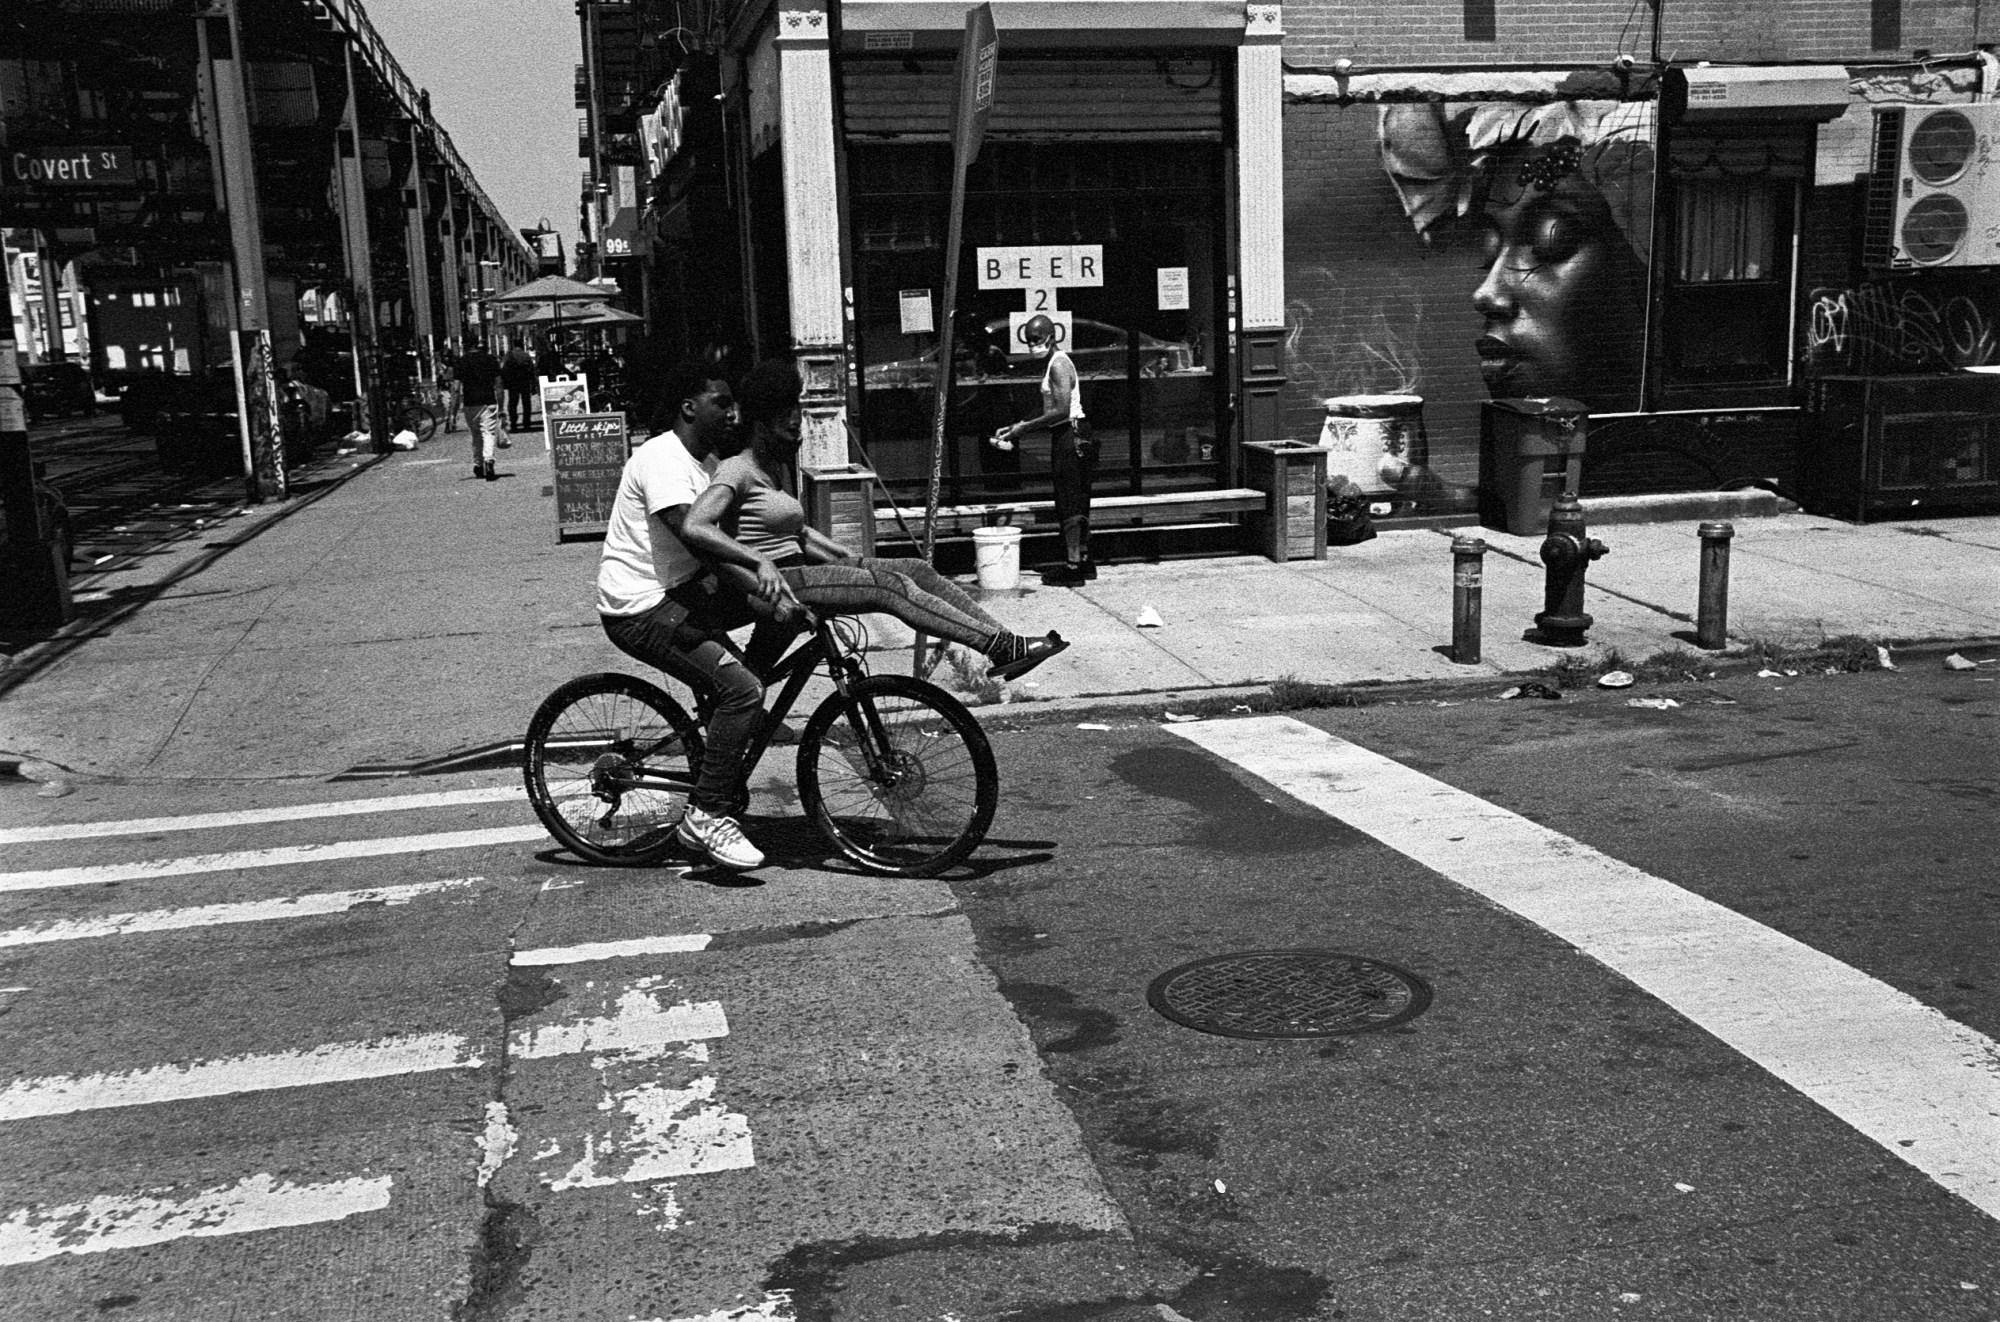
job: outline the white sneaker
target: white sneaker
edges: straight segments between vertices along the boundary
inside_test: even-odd
[[[729,816],[712,816],[689,804],[676,831],[678,841],[689,848],[703,852],[717,865],[736,870],[748,870],[762,866],[766,858],[746,838],[737,822]]]

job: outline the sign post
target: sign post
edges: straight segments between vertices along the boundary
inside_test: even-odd
[[[978,154],[993,104],[997,80],[998,44],[990,4],[982,3],[967,10],[964,33],[958,57],[958,80],[954,113],[952,185],[944,261],[943,305],[938,333],[936,384],[922,552],[927,561],[933,558],[946,426],[953,384],[954,325],[967,170]]]
[[[630,447],[624,412],[599,414],[577,413],[546,418],[556,499],[559,542],[605,533]]]

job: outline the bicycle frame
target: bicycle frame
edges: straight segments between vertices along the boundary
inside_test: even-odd
[[[808,611],[813,635],[784,656],[769,676],[768,684],[783,681],[776,699],[766,709],[765,718],[744,753],[743,773],[747,776],[755,769],[770,746],[771,738],[822,663],[837,692],[846,698],[852,683],[864,676],[862,664],[846,652],[827,618]],[[864,728],[856,721],[854,732],[872,777],[884,775],[880,750],[885,744],[885,732],[873,721],[874,728]],[[628,779],[628,787],[669,788],[685,792],[693,790],[693,778],[674,772],[658,772],[642,769]]]

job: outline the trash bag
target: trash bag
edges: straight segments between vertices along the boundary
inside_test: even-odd
[[[1344,475],[1337,474],[1329,476],[1327,491],[1328,513],[1328,545],[1353,545],[1372,539],[1376,536],[1370,516],[1370,497],[1352,480]]]

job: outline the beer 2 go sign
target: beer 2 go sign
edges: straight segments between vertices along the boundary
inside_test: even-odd
[[[39,189],[64,188],[87,188],[128,185],[137,181],[132,147],[121,145],[67,145],[13,145],[0,152],[0,167],[6,185]]]

